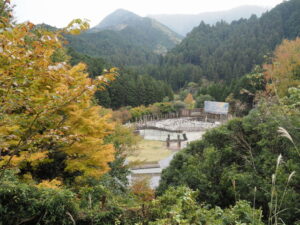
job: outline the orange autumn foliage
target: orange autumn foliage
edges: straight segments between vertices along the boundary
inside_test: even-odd
[[[273,92],[281,98],[287,95],[289,87],[296,87],[300,85],[300,38],[291,41],[289,40],[284,40],[281,45],[277,47],[274,53],[274,57],[271,64],[264,65],[264,69],[266,70],[265,75],[268,80],[271,80],[271,82],[268,86],[268,90]]]
[[[184,102],[188,107],[190,109],[194,108],[195,101],[192,94],[190,93],[189,93],[184,100]]]
[[[144,201],[150,201],[154,199],[155,195],[155,194],[154,190],[150,188],[149,180],[146,176],[145,178],[141,178],[134,181],[131,188],[132,189],[132,193],[137,196],[139,200]]]
[[[85,65],[81,63],[73,67],[66,62],[54,63],[50,58],[56,50],[62,48],[61,37],[62,30],[54,33],[49,31],[36,29],[34,25],[30,23],[17,25],[7,24],[1,24],[0,41],[0,115],[0,163],[1,173],[8,168],[19,167],[25,163],[34,167],[47,158],[49,152],[60,151],[67,155],[65,162],[66,166],[65,171],[78,172],[81,177],[87,176],[98,177],[109,170],[108,163],[114,159],[114,149],[113,144],[104,142],[105,138],[114,131],[114,124],[109,120],[110,115],[100,115],[101,107],[93,104],[92,99],[96,90],[101,89],[111,81],[115,79],[117,72],[114,68],[94,80],[90,79],[85,72]],[[65,31],[76,33],[80,29],[87,27],[86,23],[75,19]],[[80,25],[75,26],[76,22]]]

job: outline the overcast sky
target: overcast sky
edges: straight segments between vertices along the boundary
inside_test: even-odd
[[[26,0],[12,0],[12,3],[16,5],[15,10],[15,15],[18,22],[30,21],[36,24],[41,23],[46,23],[58,27],[64,27],[73,19],[78,18],[85,19],[89,19],[91,26],[98,24],[103,18],[115,10],[121,8],[131,11],[141,16],[145,16],[149,14],[194,14],[202,12],[226,10],[243,5],[256,5],[272,7],[282,2],[284,0],[104,0]]]

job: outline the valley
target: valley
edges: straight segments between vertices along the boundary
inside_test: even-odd
[[[231,1],[217,1],[216,9],[223,5],[223,11],[192,14],[169,14],[151,13],[144,17],[136,13],[130,2],[126,1],[125,9],[123,1],[101,3],[93,0],[88,0],[80,5],[74,0],[62,16],[60,11],[65,2],[54,4],[56,0],[39,2],[16,2],[17,6],[6,0],[0,0],[0,225],[60,224],[71,225],[216,225],[228,224],[263,225],[299,224],[300,190],[300,0],[289,0],[280,2],[272,7],[245,5],[228,10]],[[48,18],[63,20],[86,10],[91,14],[98,7],[99,12],[104,8],[113,11],[91,28],[86,19],[73,19],[66,27],[58,28],[44,22]],[[24,16],[30,7],[29,19],[40,10],[41,25],[30,22],[19,22],[13,10],[20,10],[17,5],[22,5]],[[170,2],[166,1],[168,8],[193,6],[197,10],[214,1],[192,2]],[[148,10],[153,6],[164,8],[165,4],[152,0]],[[50,6],[56,5],[55,12]],[[43,12],[44,7],[51,13]]]

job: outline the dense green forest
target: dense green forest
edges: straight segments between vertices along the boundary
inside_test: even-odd
[[[99,103],[105,107],[110,108],[117,109],[123,106],[131,106],[148,105],[157,102],[162,102],[165,97],[169,100],[173,100],[173,92],[169,85],[162,81],[155,80],[155,79],[147,75],[139,75],[132,72],[125,72],[110,85],[106,90],[97,92],[95,96]]]
[[[261,65],[271,54],[274,49],[285,38],[292,39],[300,35],[300,13],[300,2],[296,0],[292,0],[283,3],[258,18],[255,15],[248,19],[241,19],[230,24],[221,21],[212,26],[202,22],[199,26],[193,29],[182,42],[168,53],[161,61],[159,67],[152,66],[147,70],[149,74],[158,79],[162,79],[168,81],[172,86],[176,90],[183,87],[189,81],[200,82],[202,78],[216,81],[223,80],[228,83],[229,81],[242,76],[252,70],[255,65]]]
[[[292,39],[299,35],[300,5],[298,0],[292,0],[283,3],[258,18],[254,16],[248,19],[240,19],[229,24],[223,21],[219,22],[215,25],[210,25],[202,23],[197,27],[179,44],[164,56],[158,55],[150,51],[153,40],[164,42],[168,41],[162,37],[166,34],[160,30],[151,33],[151,37],[147,33],[149,29],[148,24],[150,20],[143,19],[127,11],[123,12],[126,17],[125,22],[129,24],[128,29],[119,30],[115,29],[122,21],[113,14],[106,19],[104,25],[100,23],[98,29],[94,28],[79,36],[67,36],[71,47],[90,56],[90,60],[85,60],[89,68],[95,68],[96,63],[90,62],[94,56],[113,57],[105,60],[112,65],[121,65],[122,75],[108,90],[97,93],[98,99],[103,98],[98,102],[106,107],[118,108],[122,106],[137,106],[142,103],[146,105],[160,101],[167,95],[171,101],[171,92],[167,85],[152,79],[148,76],[168,83],[174,91],[186,92],[190,82],[195,82],[198,87],[197,92],[192,93],[195,99],[213,99],[219,101],[230,101],[245,108],[241,114],[247,113],[253,106],[253,95],[256,91],[253,85],[249,88],[249,78],[244,77],[245,74],[260,74],[263,69],[258,69],[257,65],[261,65],[269,60],[275,47],[285,38]],[[140,42],[135,39],[140,37],[143,47],[138,46],[126,48]],[[145,57],[134,51],[141,51],[146,48],[144,52],[149,55]],[[140,32],[137,36],[135,31],[127,31],[132,27]],[[141,90],[145,90],[140,99],[136,99]],[[261,91],[264,87],[257,83],[256,88]],[[152,88],[159,91],[154,96]],[[99,42],[107,44],[94,45]],[[94,74],[95,69],[88,70]],[[72,61],[84,60],[79,58]],[[108,36],[102,37],[105,32]],[[129,36],[122,33],[128,32]],[[98,65],[102,65],[99,61]]]
[[[96,92],[95,97],[98,103],[106,108],[110,108],[117,109],[123,106],[131,106],[148,105],[157,102],[161,102],[166,96],[169,100],[173,100],[173,92],[170,86],[166,83],[162,81],[156,80],[148,75],[142,75],[135,71],[123,70],[119,71],[119,75],[115,81],[105,87],[105,89]],[[71,65],[75,65],[80,62],[84,62],[87,66],[87,71],[91,78],[96,78],[109,64],[105,62],[103,58],[96,58],[83,54],[77,52],[72,49],[68,49],[67,53],[70,57],[69,61]]]
[[[70,46],[76,50],[91,56],[97,56],[110,57],[109,62],[115,65],[133,69],[142,74],[148,74],[156,79],[166,81],[176,91],[184,87],[190,82],[203,83],[203,79],[215,82],[222,80],[224,84],[224,88],[231,85],[235,80],[252,71],[256,65],[261,65],[272,56],[272,53],[276,46],[284,39],[293,39],[299,35],[300,12],[300,3],[296,0],[291,0],[280,4],[268,12],[264,13],[260,18],[253,16],[248,19],[242,19],[228,23],[221,21],[213,25],[208,25],[203,22],[197,27],[192,30],[183,41],[170,51],[164,56],[153,54],[153,50],[149,51],[150,45],[153,45],[153,41],[149,40],[155,36],[155,40],[166,41],[162,36],[162,32],[158,30],[149,36],[147,27],[144,23],[140,26],[136,26],[142,36],[141,40],[136,39],[135,31],[131,31],[127,33],[126,29],[120,31],[110,30],[104,30],[98,33],[88,32],[77,37],[69,36]],[[133,43],[141,43],[138,47],[132,47]]]
[[[285,38],[292,39],[300,35],[300,26],[300,2],[296,0],[292,0],[282,3],[260,17],[253,16],[248,19],[241,19],[230,24],[221,21],[214,25],[209,25],[202,22],[199,26],[193,29],[182,42],[169,52],[165,57],[161,58],[158,66],[154,65],[150,65],[145,69],[147,73],[156,78],[164,80],[171,84],[173,89],[178,90],[191,81],[196,82],[200,82],[204,78],[215,81],[223,80],[227,83],[234,79],[242,76],[247,73],[251,72],[255,65],[260,65],[268,59],[275,48]]]
[[[155,20],[148,18],[140,17],[130,12],[123,10],[118,10],[103,20],[106,23],[101,28],[101,23],[94,28],[86,32],[76,36],[67,36],[70,46],[77,51],[94,57],[102,57],[107,61],[118,67],[133,65],[158,64],[159,56],[166,53],[170,49],[180,42],[180,36]],[[127,18],[124,21],[123,17]],[[118,23],[115,22],[116,19]]]
[[[160,57],[159,65],[145,68],[139,67],[117,69],[101,57],[94,57],[66,48],[63,42],[65,36],[88,30],[88,23],[79,19],[72,21],[65,29],[44,29],[29,22],[18,24],[14,22],[10,1],[0,0],[0,209],[0,225],[31,224],[50,225],[54,224],[129,225],[180,225],[233,224],[260,225],[299,224],[300,190],[300,38],[295,38],[299,33],[299,1],[294,0],[286,1],[259,19],[254,17],[234,22],[230,25],[222,22],[213,27],[202,24],[165,57]],[[206,132],[202,139],[191,143],[183,150],[176,154],[169,167],[163,170],[161,181],[157,191],[150,189],[147,180],[141,180],[129,186],[127,176],[130,172],[125,160],[136,148],[140,138],[129,128],[121,123],[148,114],[173,112],[183,107],[193,107],[194,95],[196,104],[202,105],[204,99],[228,101],[237,116],[223,125]],[[234,35],[237,47],[230,54],[238,56],[235,61],[226,57],[213,58],[229,49],[225,46],[234,46]],[[209,46],[206,62],[212,64],[211,70],[204,71],[202,51],[197,50]],[[233,30],[240,31],[232,36],[230,31],[222,40],[214,36],[218,28],[222,37],[226,29]],[[232,73],[234,66],[229,66],[231,73],[217,66],[223,62],[236,65],[236,74]],[[173,94],[169,84],[175,89],[183,88],[175,95],[176,101],[172,102]],[[191,39],[197,41],[199,37],[199,43],[192,48],[188,46]],[[251,42],[254,51],[258,51],[256,56],[248,53]],[[124,107],[116,111],[99,105],[114,108],[130,105],[135,108]],[[248,45],[241,47],[247,33],[249,34]],[[163,76],[170,67],[174,77]],[[201,36],[193,35],[202,29],[208,29]],[[268,26],[269,31],[260,29],[258,24]],[[253,26],[258,28],[258,34],[253,34]],[[251,38],[257,37],[256,46]],[[205,38],[207,45],[200,44]],[[263,58],[269,52],[271,57]],[[159,68],[163,71],[158,77]]]

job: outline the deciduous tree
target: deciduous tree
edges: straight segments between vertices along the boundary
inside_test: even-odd
[[[266,77],[272,80],[272,82],[268,87],[275,92],[279,97],[283,97],[287,95],[289,87],[296,87],[300,85],[300,37],[292,41],[286,40],[282,41],[284,42],[279,46],[278,46],[274,53],[273,63],[271,64],[265,65],[266,73],[265,71]]]
[[[110,115],[100,115],[101,107],[93,104],[92,99],[96,90],[100,89],[115,77],[116,73],[115,68],[109,71],[93,80],[85,73],[85,65],[80,63],[72,67],[64,62],[53,62],[51,58],[56,50],[62,48],[61,37],[61,30],[55,33],[45,30],[34,29],[34,25],[30,23],[16,25],[6,22],[2,27],[0,34],[0,122],[0,163],[2,174],[5,169],[15,167],[20,169],[29,167],[33,169],[42,163],[49,161],[48,155],[55,152],[62,152],[65,156],[65,170],[83,176],[99,176],[109,169],[108,163],[114,159],[114,148],[112,144],[104,142],[104,138],[114,130],[114,124],[108,121]],[[73,20],[63,32],[76,33],[82,29],[87,28],[87,24],[80,20]]]

